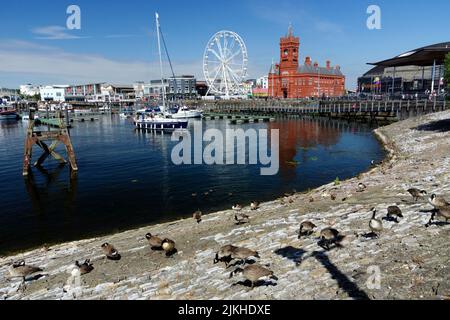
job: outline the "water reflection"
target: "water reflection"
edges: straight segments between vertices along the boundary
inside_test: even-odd
[[[39,215],[45,215],[47,212],[47,206],[51,204],[51,194],[48,192],[56,187],[58,194],[63,196],[64,202],[64,208],[59,208],[67,214],[71,214],[75,213],[75,207],[78,184],[78,177],[77,173],[67,169],[67,165],[60,165],[55,168],[48,170],[41,166],[35,167],[38,172],[34,173],[31,169],[28,176],[24,178],[25,187],[33,208],[33,211]],[[35,174],[39,174],[45,180],[41,183],[39,183],[36,178]],[[68,173],[68,178],[63,180],[60,177],[63,172]]]

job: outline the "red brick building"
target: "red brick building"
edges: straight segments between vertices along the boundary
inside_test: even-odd
[[[290,26],[287,36],[280,39],[280,63],[271,66],[269,74],[269,96],[277,98],[287,98],[291,99],[313,97],[334,97],[343,95],[345,92],[345,77],[342,73],[339,66],[332,67],[330,61],[327,61],[326,67],[320,67],[317,62],[312,63],[310,57],[306,57],[305,61],[303,65],[299,65],[299,55],[300,39],[294,36]]]

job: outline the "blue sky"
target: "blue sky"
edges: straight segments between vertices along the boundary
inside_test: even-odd
[[[353,89],[358,76],[369,68],[367,62],[382,60],[421,46],[450,40],[450,2],[446,0],[412,1],[402,0],[356,0],[324,1],[282,0],[272,1],[260,0],[194,1],[130,0],[126,1],[88,0],[27,0],[23,1],[2,1],[0,24],[0,87],[17,87],[23,83],[46,84],[60,84],[96,81],[118,83],[129,83],[157,78],[159,73],[154,16],[155,10],[160,13],[163,30],[177,74],[193,74],[202,79],[202,57],[207,40],[218,30],[231,30],[240,34],[246,43],[249,54],[249,77],[255,78],[267,73],[272,59],[279,60],[279,38],[286,33],[289,23],[293,25],[294,31],[301,41],[300,55],[302,62],[306,55],[323,65],[328,58],[334,64],[339,64],[347,77],[347,88]],[[65,28],[67,18],[66,9],[71,3],[81,7],[81,30],[72,31]],[[372,4],[380,6],[382,15],[382,30],[367,30],[367,7]]]

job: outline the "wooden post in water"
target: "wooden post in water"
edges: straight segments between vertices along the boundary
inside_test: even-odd
[[[54,151],[58,144],[62,143],[65,145],[70,165],[73,172],[78,171],[75,154],[68,131],[61,114],[63,110],[58,110],[57,115],[59,118],[59,128],[55,131],[34,131],[35,124],[34,115],[31,111],[30,114],[30,120],[25,139],[23,166],[23,176],[28,176],[32,158],[32,149],[35,144],[39,146],[44,152],[38,160],[34,164],[35,167],[39,167],[50,155],[61,164],[67,164],[66,160],[60,155]],[[43,141],[52,141],[51,145],[49,146]]]

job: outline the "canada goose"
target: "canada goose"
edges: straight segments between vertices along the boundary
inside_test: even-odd
[[[166,252],[166,256],[170,256],[174,254],[176,252],[175,243],[173,240],[169,239],[164,239],[162,243],[162,247],[165,252]]]
[[[323,229],[320,233],[320,237],[319,246],[323,247],[324,249],[328,250],[330,249],[330,245],[335,244],[339,241],[340,234],[338,230],[331,228],[325,228],[327,229]]]
[[[260,205],[260,203],[255,201],[256,202],[252,202],[251,205],[251,210],[258,210]]]
[[[75,265],[79,270],[81,275],[84,275],[89,273],[94,270],[94,268],[89,259],[88,260],[84,260],[86,261],[82,264],[81,264],[77,261],[75,261]]]
[[[163,240],[160,238],[156,236],[154,236],[150,233],[147,233],[146,236],[145,236],[149,243],[153,251],[154,250],[158,250],[162,249],[162,244]]]
[[[234,260],[241,261],[245,263],[248,259],[253,257],[259,259],[260,257],[258,252],[253,250],[251,250],[246,248],[238,247],[231,251],[231,256],[232,260]]]
[[[193,219],[197,221],[197,222],[199,225],[202,221],[202,212],[200,210],[196,211],[193,215]]]
[[[436,209],[442,208],[450,206],[450,205],[443,197],[439,197],[435,194],[433,194],[429,199],[429,203]]]
[[[364,183],[360,183],[358,184],[358,188],[357,192],[364,192],[367,188],[367,187]]]
[[[16,262],[12,264],[9,268],[9,272],[11,277],[14,278],[23,278],[24,283],[25,282],[27,277],[33,276],[34,275],[38,275],[38,273],[43,271],[44,270],[38,267],[33,266],[25,265],[25,261],[21,260],[23,261]]]
[[[302,236],[308,236],[312,234],[317,226],[311,222],[309,221],[305,221],[301,223],[299,232],[298,239],[301,239]]]
[[[113,246],[108,243],[104,243],[101,247],[107,259],[117,261],[121,259],[121,256],[117,250]]]
[[[245,224],[250,222],[250,217],[247,215],[243,213],[235,213],[235,220],[237,225]]]
[[[447,206],[438,208],[439,209],[434,210],[434,211],[429,221],[426,225],[427,229],[431,225],[437,215],[438,216],[442,217],[446,220],[446,224],[450,218],[450,205]]]
[[[369,228],[371,229],[372,233],[378,236],[378,232],[379,234],[382,230],[383,232],[383,225],[382,220],[376,218],[376,214],[377,212],[374,207],[371,211],[372,211],[372,217],[369,223]]]
[[[403,218],[404,217],[401,210],[398,206],[389,206],[387,210],[387,219],[393,221],[397,223],[399,223],[399,218]]]
[[[237,204],[233,206],[232,209],[233,210],[237,212],[243,211],[241,210],[243,209],[241,205]]]
[[[416,188],[412,188],[408,190],[408,194],[409,192],[412,197],[413,197],[415,202],[417,202],[419,198],[423,197],[423,196],[427,195],[427,192],[424,190],[420,190]]]
[[[219,251],[216,254],[216,256],[214,260],[214,264],[216,264],[220,262],[224,262],[227,268],[232,259],[231,257],[234,250],[238,248],[232,245],[227,245],[222,247],[221,247]]]
[[[232,272],[231,271],[230,278],[239,273],[242,273],[245,279],[251,282],[251,288],[253,289],[258,281],[264,278],[268,278],[276,280],[278,280],[278,278],[274,276],[274,272],[268,269],[258,265],[248,265],[250,266],[246,266],[243,270],[242,268],[238,268]]]

